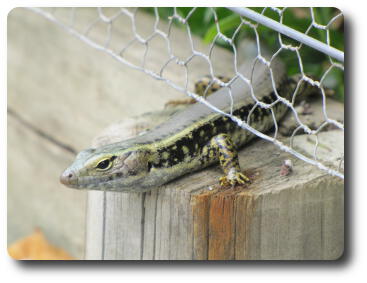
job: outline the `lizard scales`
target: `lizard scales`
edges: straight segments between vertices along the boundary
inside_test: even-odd
[[[60,178],[61,183],[73,188],[118,191],[143,192],[164,184],[180,176],[206,167],[219,161],[226,175],[221,178],[221,184],[241,184],[249,180],[240,171],[236,149],[241,147],[250,141],[254,135],[236,125],[231,119],[216,112],[201,103],[197,103],[174,115],[168,120],[157,127],[143,134],[127,140],[80,152],[71,166],[64,171]],[[246,122],[250,113],[250,125],[259,131],[263,132],[268,130],[274,126],[271,110],[260,107],[251,96],[250,86],[240,79],[236,79],[231,85],[231,90],[233,101],[233,114]],[[259,63],[255,65],[243,65],[239,71],[245,78],[250,78],[254,94],[259,101],[269,104],[274,103],[272,107],[276,120],[280,120],[286,112],[288,106],[277,100],[268,68]],[[289,100],[292,95],[297,83],[294,79],[286,77],[283,64],[277,60],[273,60],[271,64],[275,86],[279,95]],[[231,101],[227,89],[222,88],[207,98],[208,102],[229,114],[231,107]]]

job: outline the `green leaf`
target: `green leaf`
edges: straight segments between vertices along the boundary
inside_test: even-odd
[[[219,21],[219,25],[221,33],[225,34],[229,31],[234,29],[237,28],[241,21],[240,17],[236,14],[232,14],[232,15],[226,17],[220,20]],[[217,28],[216,24],[213,24],[208,30],[204,37],[204,41],[205,43],[209,43],[214,39],[217,34]]]

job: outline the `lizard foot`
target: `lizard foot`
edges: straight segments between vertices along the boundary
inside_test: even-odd
[[[235,172],[237,173],[232,174],[232,176],[224,176],[219,179],[221,187],[222,186],[229,186],[242,185],[251,181],[250,180],[247,176],[239,172]]]

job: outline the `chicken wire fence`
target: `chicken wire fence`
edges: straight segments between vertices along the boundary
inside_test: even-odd
[[[343,119],[334,118],[327,110],[327,103],[330,99],[328,93],[340,99],[344,98],[344,54],[341,50],[343,42],[342,34],[343,16],[338,10],[331,8],[267,8],[257,9],[235,8],[28,8],[60,26],[90,46],[108,54],[119,62],[165,83],[217,112],[230,118],[241,127],[261,138],[273,143],[281,149],[310,164],[314,165],[332,175],[344,179],[344,154],[333,161],[318,158],[318,149],[322,147],[332,151],[333,144],[324,144],[319,137],[320,133],[326,130],[344,131]],[[275,131],[268,133],[261,132],[250,126],[249,120],[245,121],[210,104],[206,98],[195,93],[191,86],[191,62],[198,59],[205,64],[212,83],[227,88],[231,100],[231,84],[236,80],[241,80],[249,86],[256,107],[271,109],[277,103],[283,103],[287,105],[295,123],[286,135],[291,138],[286,142],[281,137],[280,124],[274,119]],[[261,63],[268,67],[274,85],[271,62],[279,57],[285,63],[288,75],[297,73],[302,74],[292,97],[296,97],[302,83],[311,84],[320,90],[319,106],[322,118],[317,124],[306,122],[302,115],[313,115],[308,109],[300,111],[294,99],[290,101],[280,96],[274,88],[277,100],[269,105],[257,100],[251,85],[251,79],[238,72],[237,67],[244,54],[253,54],[253,63]],[[314,137],[307,140],[314,145],[310,153],[294,147],[295,137],[301,133]],[[230,80],[223,81],[216,70],[218,66],[223,65],[223,60],[230,65]],[[182,69],[184,75],[177,79],[169,76],[169,70],[172,65]],[[167,52],[167,59],[157,62],[154,52]],[[221,58],[216,49],[227,49],[231,57]],[[177,44],[186,46],[186,54],[179,54]],[[185,34],[184,38],[174,36],[176,29]],[[251,51],[246,51],[243,42],[253,47]],[[158,40],[160,45],[154,44]]]

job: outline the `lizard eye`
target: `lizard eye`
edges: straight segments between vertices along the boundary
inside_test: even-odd
[[[109,160],[111,159],[106,159],[101,161],[97,164],[96,168],[100,170],[106,170],[110,168],[112,164],[113,163]]]

